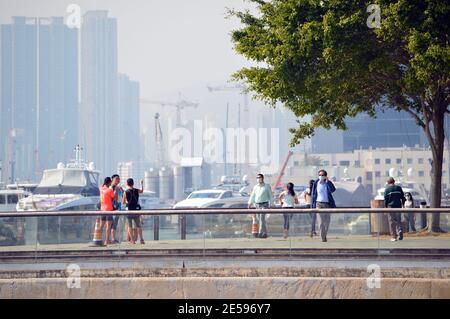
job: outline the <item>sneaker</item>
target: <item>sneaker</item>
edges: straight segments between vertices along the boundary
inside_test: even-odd
[[[403,240],[403,232],[399,232],[398,240]]]
[[[321,242],[327,242],[327,238],[325,238],[321,240],[323,241]]]
[[[397,239],[395,238],[391,238],[390,241],[393,242],[397,241]]]

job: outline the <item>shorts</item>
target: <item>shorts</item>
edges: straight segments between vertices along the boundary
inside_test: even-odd
[[[113,217],[113,221],[111,227],[112,230],[117,230],[119,220],[120,216],[118,215],[117,215]]]
[[[127,217],[129,229],[133,227],[132,223],[134,219],[134,221],[136,228],[141,228],[140,215],[128,215]]]
[[[102,221],[113,222],[113,215],[102,215],[101,218]]]

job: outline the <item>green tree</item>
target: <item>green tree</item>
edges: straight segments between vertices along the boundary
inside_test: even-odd
[[[301,139],[312,136],[316,127],[346,129],[345,119],[363,112],[374,116],[377,109],[392,108],[408,112],[424,130],[431,148],[433,160],[431,174],[431,207],[440,207],[443,154],[444,146],[444,115],[450,112],[450,54],[449,43],[450,3],[438,0],[415,1],[411,0],[324,0],[320,1],[308,0],[250,0],[255,5],[255,10],[238,11],[230,10],[230,14],[240,19],[242,27],[232,32],[232,38],[237,52],[255,63],[253,67],[245,67],[234,74],[234,78],[245,83],[257,98],[273,105],[278,102],[282,103],[298,117],[311,115],[311,122],[299,122],[299,126],[291,131],[294,135],[291,145],[298,144]],[[368,5],[372,3],[379,5],[381,18],[379,28],[374,26]],[[439,214],[433,214],[430,231],[440,231]]]

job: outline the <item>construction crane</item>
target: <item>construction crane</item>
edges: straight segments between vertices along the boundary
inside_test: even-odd
[[[177,127],[181,127],[181,110],[185,108],[191,107],[196,108],[200,104],[184,100],[181,100],[175,103],[173,102],[158,101],[146,99],[140,99],[140,103],[145,104],[151,104],[165,106],[172,106],[176,108],[177,109],[176,118],[176,125]]]
[[[272,187],[272,191],[275,192],[275,191],[280,184],[281,180],[283,176],[287,165],[289,160],[293,154],[294,153],[290,150],[287,155],[281,168],[280,171],[275,180],[275,182]]]
[[[164,165],[164,156],[163,137],[162,132],[159,120],[160,114],[156,113],[154,117],[155,121],[155,139],[157,150],[156,158],[156,162],[158,167],[163,167]]]

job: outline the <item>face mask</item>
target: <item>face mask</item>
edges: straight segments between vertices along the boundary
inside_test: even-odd
[[[320,181],[325,181],[326,180],[326,176],[319,176]]]

